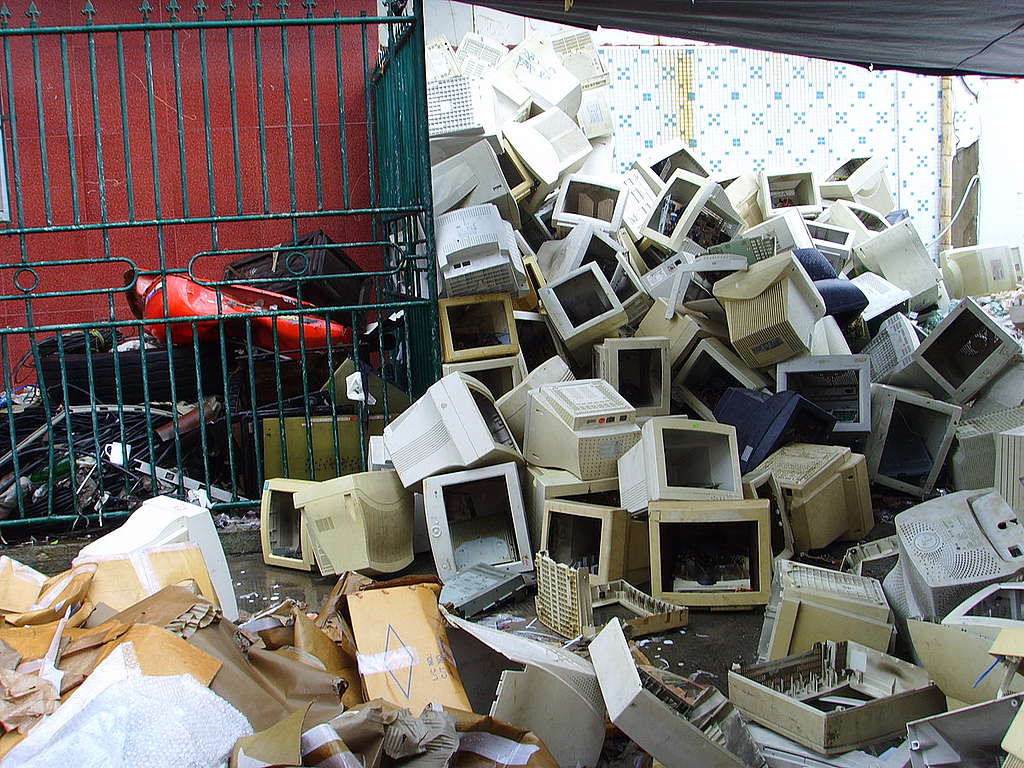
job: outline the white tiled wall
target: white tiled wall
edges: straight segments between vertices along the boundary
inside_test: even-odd
[[[908,209],[923,238],[928,242],[938,231],[939,189],[940,79],[898,72],[873,72],[854,66],[780,54],[704,44],[664,44],[671,40],[601,29],[595,36],[609,70],[613,113],[616,120],[615,160],[621,170],[647,148],[672,139],[686,138],[712,173],[797,167],[811,168],[824,176],[852,155],[879,153],[887,158],[890,185],[900,206]],[[446,0],[425,0],[427,36],[445,33],[455,45],[464,33],[473,29],[513,45],[536,28],[546,32],[558,26]]]

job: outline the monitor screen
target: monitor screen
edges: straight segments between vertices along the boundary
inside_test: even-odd
[[[667,592],[740,591],[759,591],[757,521],[695,523],[662,522],[657,525],[661,549],[662,589]]]
[[[738,385],[737,379],[712,355],[704,351],[693,363],[686,376],[685,385],[692,393],[709,411],[713,412],[727,389]]]
[[[707,432],[695,430],[666,428],[661,431],[667,486],[672,487],[718,489],[737,491],[736,461],[728,435],[716,432]]]
[[[486,301],[452,305],[446,307],[453,349],[457,352],[476,348],[511,344],[511,334],[508,324],[505,303],[501,301]]]
[[[520,559],[508,486],[504,475],[444,486],[442,492],[448,522],[455,567],[457,571],[479,563],[494,564],[516,562]]]
[[[895,400],[893,410],[877,473],[891,478],[900,479],[913,485],[924,484],[933,467],[936,455],[940,449],[949,425],[949,415],[902,400]]]
[[[573,328],[578,328],[597,317],[611,311],[613,307],[606,293],[592,271],[588,270],[579,273],[551,287]]]
[[[922,352],[922,357],[954,388],[958,388],[993,354],[998,351],[1003,344],[1003,340],[979,318],[969,311],[963,311],[952,323],[941,331],[937,338],[932,340]]]
[[[513,388],[517,383],[514,378],[512,366],[503,362],[488,368],[466,371],[470,375],[486,386],[494,398],[499,398]]]

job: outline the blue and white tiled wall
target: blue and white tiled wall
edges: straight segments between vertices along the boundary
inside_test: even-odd
[[[886,158],[890,185],[900,206],[908,209],[923,239],[927,242],[938,232],[940,113],[940,79],[897,72],[872,72],[856,66],[738,48],[699,45],[693,46],[602,46],[600,50],[611,76],[611,106],[616,122],[616,161],[621,171],[648,148],[684,137],[711,173],[810,167],[823,177],[852,155],[880,154]]]

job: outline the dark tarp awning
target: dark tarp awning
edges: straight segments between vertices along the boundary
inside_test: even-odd
[[[1024,76],[1024,3],[1019,0],[814,0],[642,0],[576,0],[569,12],[564,11],[564,0],[468,0],[473,3],[513,13],[581,27],[600,26],[854,63],[879,68],[892,68],[928,74],[972,74]]]

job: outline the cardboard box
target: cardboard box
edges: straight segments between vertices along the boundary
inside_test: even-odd
[[[432,703],[469,711],[471,707],[454,661],[437,601],[440,589],[437,585],[418,584],[409,586],[368,590],[349,595],[347,601],[357,645],[359,667],[367,699],[382,698],[417,714]]]

